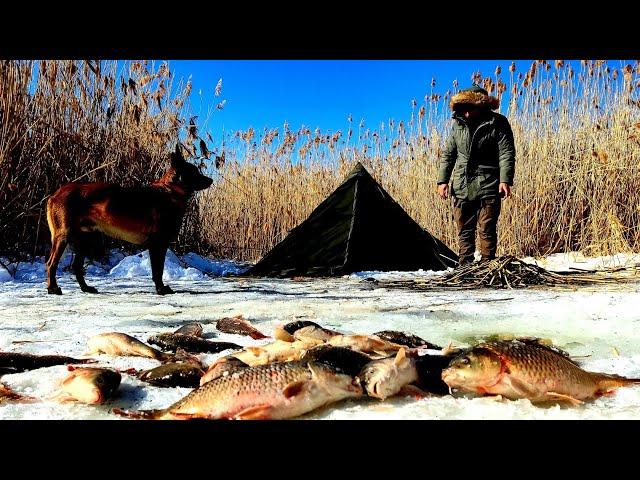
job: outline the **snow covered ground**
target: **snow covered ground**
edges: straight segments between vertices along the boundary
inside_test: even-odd
[[[114,251],[108,265],[90,265],[87,278],[89,284],[98,287],[99,295],[82,294],[68,268],[72,256],[66,255],[61,263],[59,280],[64,296],[46,295],[43,259],[30,264],[9,265],[9,272],[0,265],[0,350],[78,356],[84,354],[89,336],[110,331],[126,332],[144,341],[153,334],[172,331],[185,323],[197,320],[204,325],[206,337],[252,346],[269,341],[216,332],[214,323],[221,317],[241,314],[266,334],[271,334],[276,324],[302,319],[312,320],[329,328],[352,333],[371,333],[388,328],[413,333],[435,344],[467,346],[489,335],[504,334],[544,337],[576,356],[585,356],[579,362],[586,369],[640,378],[640,276],[629,282],[613,285],[567,289],[480,290],[464,291],[409,291],[378,288],[366,278],[395,279],[440,274],[432,272],[364,272],[341,278],[314,280],[248,279],[225,276],[243,271],[243,265],[222,261],[211,261],[190,253],[180,259],[169,252],[165,268],[165,279],[177,293],[163,298],[154,294],[147,253],[127,257]],[[612,418],[640,419],[640,386],[619,389],[614,396],[596,400],[579,407],[538,407],[525,400],[500,402],[485,398],[457,395],[416,400],[407,398],[349,400],[303,416],[309,419],[552,419]],[[185,395],[190,389],[153,387],[124,373],[119,397],[104,405],[60,404],[53,399],[59,381],[67,374],[64,365],[3,376],[1,381],[21,393],[39,398],[38,402],[22,404],[7,402],[0,404],[0,419],[117,419],[110,411],[114,407],[133,409],[164,408]],[[589,260],[577,254],[562,254],[536,261],[540,266],[556,270],[606,268],[640,263],[640,255],[623,255]],[[152,359],[101,356],[98,364],[118,368],[149,368],[159,364]],[[208,363],[224,353],[201,356]]]

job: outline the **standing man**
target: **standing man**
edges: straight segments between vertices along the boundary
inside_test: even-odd
[[[501,208],[501,199],[510,197],[513,183],[515,164],[515,148],[512,130],[506,117],[493,111],[499,107],[499,100],[495,97],[490,96],[486,90],[474,84],[471,88],[459,92],[451,98],[450,105],[453,112],[453,126],[440,159],[438,178],[438,194],[444,199],[448,198],[449,192],[453,198],[454,212],[459,238],[459,262],[461,266],[474,261],[476,228],[479,232],[479,249],[483,260],[494,259],[497,247],[497,223]],[[452,180],[451,191],[449,189],[449,180]]]

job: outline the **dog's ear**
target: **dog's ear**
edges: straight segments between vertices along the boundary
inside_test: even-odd
[[[184,157],[183,157],[179,142],[177,142],[176,146],[175,151],[170,154],[171,166],[172,168],[176,169],[180,167],[185,161]]]

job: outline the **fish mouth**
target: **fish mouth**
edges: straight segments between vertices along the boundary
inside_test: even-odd
[[[379,386],[379,384],[380,383],[376,382],[372,384],[371,383],[367,385],[367,391],[369,395],[378,398],[380,397]]]

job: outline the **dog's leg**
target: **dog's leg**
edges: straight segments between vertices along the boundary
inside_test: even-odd
[[[79,285],[82,291],[88,293],[98,293],[97,289],[87,285],[84,276],[84,261],[88,247],[87,243],[88,239],[85,235],[79,235],[74,239],[73,244],[75,250],[75,254],[72,267]]]
[[[60,288],[57,283],[56,275],[58,264],[67,245],[67,238],[66,234],[56,234],[53,239],[52,243],[52,247],[49,258],[47,262],[48,282],[47,289],[49,294],[54,294],[61,295],[62,293]]]
[[[170,294],[174,293],[172,289],[168,286],[165,286],[162,279],[167,248],[168,247],[151,246],[149,250],[152,273],[152,278],[155,284],[157,293],[161,295]]]

